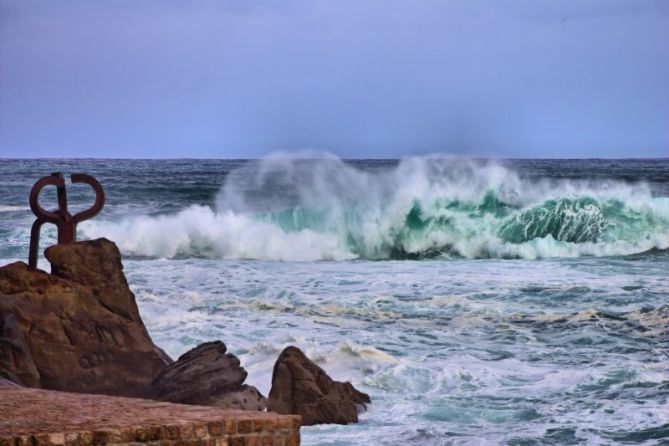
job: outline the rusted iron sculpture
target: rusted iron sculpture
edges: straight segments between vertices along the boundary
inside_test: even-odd
[[[37,265],[37,253],[39,246],[39,239],[41,227],[45,222],[56,224],[58,232],[57,243],[70,243],[76,241],[76,227],[78,223],[91,218],[98,214],[104,205],[105,197],[101,184],[92,176],[81,173],[71,175],[71,183],[86,183],[93,188],[96,194],[95,203],[88,209],[74,215],[70,214],[67,208],[67,199],[64,176],[59,171],[37,181],[31,189],[29,202],[31,209],[37,217],[32,226],[29,253],[29,270],[35,270]],[[55,185],[57,188],[58,210],[50,211],[44,210],[39,204],[38,198],[41,191],[46,185]]]

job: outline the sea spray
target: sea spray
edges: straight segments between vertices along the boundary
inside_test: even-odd
[[[215,210],[207,206],[191,206],[175,214],[125,218],[120,221],[95,221],[80,226],[86,237],[113,237],[126,255],[162,257],[240,258],[293,261],[368,259],[417,259],[437,257],[490,258],[538,258],[625,255],[669,248],[669,197],[654,197],[647,184],[604,180],[526,179],[499,163],[440,157],[409,158],[392,167],[363,171],[331,155],[323,159],[301,159],[274,157],[246,164],[228,175],[217,196]]]

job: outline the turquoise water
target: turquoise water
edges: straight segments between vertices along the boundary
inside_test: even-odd
[[[249,370],[249,382],[268,393],[273,363],[284,346],[298,345],[336,379],[350,380],[374,399],[358,425],[303,428],[304,445],[393,444],[612,444],[620,442],[658,444],[669,440],[669,161],[518,161],[490,162],[419,158],[402,161],[262,161],[0,161],[0,263],[26,258],[31,215],[27,207],[27,191],[35,179],[54,170],[91,172],[101,180],[109,198],[103,214],[80,226],[79,237],[105,236],[117,242],[124,253],[125,270],[151,335],[173,357],[206,340],[222,339]],[[70,194],[71,203],[87,203],[92,197],[84,187]],[[53,240],[54,230],[45,232],[43,247]]]

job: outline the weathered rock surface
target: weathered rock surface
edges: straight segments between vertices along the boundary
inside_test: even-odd
[[[116,245],[105,239],[51,246],[45,253],[52,265],[53,274],[37,271],[28,271],[26,263],[18,262],[0,267],[0,376],[25,386],[78,392],[110,394],[128,396],[143,396],[148,392],[152,379],[172,361],[151,340],[142,321],[133,295],[123,274],[120,254]]]
[[[265,410],[265,398],[253,387],[243,384],[248,374],[240,364],[239,359],[233,355],[226,353],[227,349],[224,343],[220,341],[215,341],[202,344],[184,354],[175,362],[164,369],[152,382],[153,398],[170,402],[190,404],[209,405],[227,408],[235,408],[249,410]]]
[[[17,323],[16,318],[13,313],[2,312],[0,304],[0,377],[10,381],[32,387],[39,386],[39,373],[34,362],[30,349]]]
[[[282,414],[293,414],[302,415],[302,426],[325,423],[348,424],[358,421],[358,415],[371,401],[368,395],[357,390],[349,382],[343,383],[332,380],[322,369],[306,357],[304,353],[296,347],[290,346],[281,353],[274,367],[272,381],[272,385],[267,404],[270,411]]]
[[[266,400],[254,387],[242,384],[248,375],[234,355],[226,353],[226,346],[220,341],[205,343],[184,354],[175,363],[153,343],[141,319],[135,299],[124,276],[120,253],[115,244],[105,239],[100,239],[48,247],[44,253],[52,266],[52,275],[39,271],[28,271],[26,263],[18,262],[0,267],[0,386],[12,382],[22,386],[85,393],[148,397],[172,402],[251,410],[265,410]]]

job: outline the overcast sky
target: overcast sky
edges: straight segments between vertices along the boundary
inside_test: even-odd
[[[274,1],[64,0],[0,0],[0,157],[171,157],[254,158],[273,151],[326,150],[344,157],[392,157],[436,152],[503,157],[618,157],[669,156],[669,0],[278,0]]]

